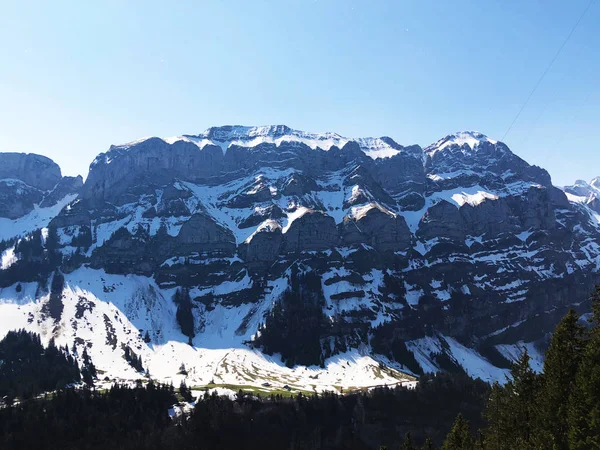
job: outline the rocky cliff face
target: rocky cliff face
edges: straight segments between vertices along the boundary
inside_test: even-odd
[[[61,179],[61,171],[59,166],[50,159],[41,155],[18,153],[0,153],[0,179],[17,179],[34,188],[44,191],[48,191],[54,188]]]
[[[60,167],[50,159],[41,155],[18,153],[0,153],[0,218],[16,219],[24,216],[33,211],[36,205],[48,207],[55,205],[66,196],[77,192],[83,185],[82,177],[62,177]]]
[[[506,363],[525,347],[538,356],[550,332],[568,306],[584,310],[600,259],[600,233],[595,184],[579,183],[563,190],[554,187],[547,172],[520,159],[504,144],[472,131],[450,135],[425,148],[399,145],[389,137],[350,139],[332,133],[310,134],[283,127],[214,127],[203,133],[168,139],[151,138],[112,148],[95,159],[80,196],[53,218],[48,228],[52,249],[62,255],[54,268],[82,281],[82,274],[96,273],[103,281],[102,290],[91,292],[81,285],[75,296],[101,302],[136,278],[147,298],[164,306],[126,306],[120,312],[132,326],[123,341],[144,351],[150,360],[159,356],[137,334],[148,329],[156,349],[173,340],[186,342],[168,308],[176,308],[171,299],[179,286],[189,290],[195,329],[192,344],[198,348],[248,348],[266,315],[290,285],[292,272],[317,274],[321,284],[316,288],[330,327],[319,337],[326,355],[345,354],[353,349],[397,369],[408,370],[405,361],[394,361],[394,340],[402,340],[425,372],[444,368],[442,354],[474,375],[501,380]],[[0,215],[17,218],[48,198],[48,203],[78,188],[78,180],[63,180],[49,164],[40,176],[26,173],[0,196]],[[10,267],[18,257],[10,247],[4,253],[0,280],[7,290],[26,281]],[[64,338],[95,342],[86,336],[94,311],[83,324],[86,313],[62,325],[70,330]],[[103,343],[93,343],[98,360],[105,357]],[[31,202],[14,202],[18,188]],[[42,201],[28,191],[45,192]],[[34,322],[46,323],[32,312]],[[43,288],[35,296],[43,298]]]
[[[571,202],[585,205],[594,211],[600,214],[600,177],[596,177],[589,183],[582,180],[577,180],[574,185],[564,187],[563,189]]]

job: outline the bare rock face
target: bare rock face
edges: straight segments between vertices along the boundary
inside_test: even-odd
[[[61,177],[60,167],[50,159],[40,155],[19,153],[0,153],[0,217],[12,219],[17,219],[31,212],[37,204],[42,207],[52,206],[69,194],[78,193],[84,183],[81,177]]]
[[[257,185],[253,186],[249,189],[234,196],[228,203],[228,207],[233,208],[247,208],[252,206],[256,203],[262,203],[270,201],[273,196],[269,185],[265,183],[258,183]]]
[[[446,238],[452,240],[465,242],[466,234],[465,223],[457,207],[447,201],[442,200],[428,209],[420,222],[417,236],[422,239],[427,241],[436,238]]]
[[[488,199],[476,205],[464,204],[459,210],[467,234],[473,236],[479,236],[486,235],[489,239],[504,233],[518,233],[524,231],[544,230],[549,231],[556,229],[556,217],[554,211],[556,204],[562,205],[562,196],[550,189],[541,187],[531,187],[526,193],[520,196],[503,197],[492,200]]]
[[[39,204],[43,197],[43,192],[36,189],[19,180],[9,179],[11,180],[0,180],[0,217],[11,219],[16,219],[25,215],[32,211],[35,204]]]
[[[302,215],[294,220],[284,234],[283,247],[283,252],[290,253],[305,251],[325,250],[334,246],[337,242],[338,238],[338,234],[335,221],[332,217],[320,211],[306,210]]]
[[[66,196],[72,194],[79,193],[83,185],[83,180],[81,176],[74,177],[64,176],[54,188],[44,199],[40,205],[42,207],[52,206],[62,199]]]
[[[380,184],[398,203],[404,210],[420,210],[424,205],[424,196],[427,180],[423,163],[424,153],[420,146],[401,147],[390,139],[388,142],[395,144],[400,153],[388,158],[381,160],[377,160],[374,169],[374,178],[378,180]]]
[[[171,184],[170,184],[162,188],[162,194],[158,203],[155,208],[155,215],[159,217],[175,217],[190,216],[191,214],[185,202],[186,199],[190,198],[192,194],[188,190],[183,188],[177,189]]]
[[[532,187],[527,192],[526,200],[522,204],[521,212],[522,216],[523,229],[527,230],[532,229],[537,230],[541,229],[548,230],[555,228],[556,224],[556,218],[553,206],[550,201],[549,193],[547,189],[543,189]]]
[[[201,213],[196,213],[188,221],[184,223],[178,235],[175,239],[175,244],[180,252],[185,249],[184,253],[198,252],[203,253],[218,252],[228,254],[234,254],[236,249],[236,242],[233,233],[228,229],[219,224],[211,217]]]
[[[508,199],[501,198],[496,200],[487,200],[478,205],[465,204],[459,209],[469,234],[473,236],[480,236],[485,235],[490,238],[500,234],[517,230],[519,225],[518,218],[512,214]]]
[[[379,251],[396,250],[405,250],[411,245],[411,234],[404,218],[393,213],[376,203],[372,203],[364,207],[355,208],[353,215],[345,217],[341,225],[341,230],[342,242],[347,245],[353,245],[363,243],[367,243]]]
[[[298,197],[320,189],[315,180],[310,177],[301,174],[295,173],[286,180],[281,190],[283,195],[290,196],[294,195]]]
[[[179,199],[162,200],[156,209],[156,216],[161,217],[174,217],[189,216],[190,212],[183,199],[179,198]]]
[[[175,255],[187,255],[194,254],[228,256],[233,256],[236,248],[235,239],[231,231],[220,225],[211,217],[201,213],[197,213],[184,223],[176,237],[172,237],[162,230],[155,235],[150,235],[147,229],[141,225],[133,233],[124,227],[119,229],[101,246],[95,249],[92,255],[91,261],[92,267],[103,268],[112,273],[134,273],[146,275],[152,275],[166,259]]]
[[[254,267],[258,267],[272,263],[278,258],[283,240],[282,228],[275,220],[267,220],[260,225],[255,233],[254,233],[243,243],[238,248],[241,257],[247,263]]]
[[[284,212],[277,204],[273,204],[266,207],[256,207],[252,213],[241,221],[237,226],[241,229],[248,228],[254,226],[256,226],[268,219],[280,219],[286,217]]]
[[[220,147],[208,145],[200,149],[196,144],[185,141],[180,141],[170,144],[158,138],[151,138],[141,142],[119,146],[114,146],[106,153],[99,155],[90,167],[90,171],[83,193],[84,198],[96,200],[110,199],[123,193],[131,186],[137,184],[139,176],[151,177],[155,183],[167,182],[175,178],[180,178],[193,181],[207,178],[221,172],[223,161],[223,153]]]
[[[49,226],[54,229],[72,227],[84,227],[91,228],[92,220],[92,216],[90,212],[81,201],[76,201],[69,207],[64,209],[59,215],[52,219]]]
[[[344,180],[344,186],[352,186],[352,194],[344,203],[344,208],[365,203],[376,199],[383,203],[391,205],[395,203],[394,199],[389,195],[373,177],[372,173],[364,164],[353,169],[349,175]]]
[[[48,191],[54,188],[61,179],[61,171],[59,166],[50,159],[41,155],[20,153],[0,153],[0,179],[15,179],[20,180],[32,187],[44,191]]]

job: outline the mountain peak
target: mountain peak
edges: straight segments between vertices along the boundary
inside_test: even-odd
[[[472,150],[474,150],[485,142],[495,144],[498,142],[489,138],[485,135],[477,131],[460,131],[453,134],[446,136],[428,147],[424,150],[431,155],[432,155],[439,151],[449,147],[455,146],[463,148],[468,147]]]
[[[366,155],[374,159],[390,157],[396,155],[404,148],[389,137],[375,138],[370,137],[364,138],[348,138],[333,132],[317,133],[307,132],[291,128],[285,125],[250,126],[231,125],[212,127],[197,136],[185,135],[181,138],[191,141],[202,147],[208,144],[219,145],[225,153],[229,146],[234,145],[245,147],[252,147],[265,143],[274,144],[278,146],[283,142],[304,144],[313,149],[329,150],[333,147],[343,148],[348,142],[356,142]]]
[[[579,179],[577,180],[576,180],[573,186],[589,187],[590,185],[591,184],[585,181],[586,180]]]
[[[342,145],[349,140],[336,133],[331,132],[321,133],[312,133],[294,129],[284,125],[249,126],[235,125],[226,125],[224,126],[210,127],[202,133],[192,137],[206,139],[222,143],[251,142],[255,145],[254,141],[261,140],[268,142],[278,139],[285,138],[288,140],[332,141]],[[325,149],[329,148],[325,145]]]
[[[224,126],[212,127],[203,132],[198,135],[183,135],[182,139],[193,141],[198,145],[202,147],[210,143],[220,146],[225,152],[229,146],[234,145],[246,147],[251,147],[265,143],[279,145],[283,142],[296,142],[305,144],[313,149],[320,148],[324,150],[328,150],[334,146],[341,147],[351,140],[343,137],[336,133],[310,133],[293,129],[285,125],[248,126],[236,125],[226,125]]]
[[[199,135],[207,139],[223,142],[227,141],[244,140],[253,139],[253,138],[270,136],[271,137],[280,137],[298,132],[285,125],[250,126],[234,125],[226,125],[224,126],[217,126],[209,128]]]

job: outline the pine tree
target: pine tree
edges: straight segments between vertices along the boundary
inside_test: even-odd
[[[434,449],[432,440],[429,438],[427,438],[423,447],[422,446],[422,450],[432,450]]]
[[[469,422],[463,418],[462,414],[459,413],[452,428],[447,437],[443,445],[443,450],[474,450],[474,442],[473,437],[471,434]]]
[[[87,352],[87,348],[84,348],[82,355],[83,363],[83,367],[81,371],[83,381],[87,384],[93,386],[94,384],[94,379],[97,374],[96,369],[92,361]]]
[[[529,364],[530,358],[526,349],[518,360],[513,364],[510,377],[504,387],[497,383],[493,385],[491,394],[484,414],[488,422],[488,427],[486,431],[486,443],[490,449],[499,450],[525,449],[533,446],[535,411],[539,381],[538,376],[534,373]]]
[[[195,335],[194,319],[192,311],[192,304],[188,289],[183,288],[181,291],[177,290],[175,294],[174,301],[177,305],[176,318],[181,330],[184,335],[188,336],[189,342],[191,345],[192,339]]]
[[[51,291],[50,296],[48,302],[44,307],[44,311],[50,315],[54,320],[58,322],[61,318],[64,307],[62,296],[63,291],[64,287],[64,276],[59,270],[55,271],[51,286]]]
[[[186,368],[184,363],[182,362],[180,366],[179,371],[178,373],[184,375],[188,375],[188,372]]]
[[[539,427],[535,440],[538,448],[552,448],[558,450],[568,450],[568,404],[575,384],[578,368],[581,362],[584,345],[584,336],[585,328],[578,324],[578,317],[574,310],[570,310],[558,325],[553,335],[545,357],[544,367],[539,394],[536,402],[537,408],[537,423]]]
[[[600,448],[600,287],[597,287],[595,292],[592,296],[592,316],[590,320],[592,327],[587,333],[585,346],[568,407],[568,424],[569,428],[568,439],[570,449],[577,450]]]
[[[416,449],[413,444],[412,439],[411,433],[409,432],[407,432],[403,443],[401,447],[401,450],[416,450]]]
[[[186,402],[190,402],[193,400],[193,396],[190,388],[186,385],[185,381],[182,380],[180,384],[179,390],[182,397]]]
[[[265,325],[260,330],[260,334],[254,341],[255,345],[261,346],[266,354],[280,353],[287,366],[292,367],[297,364],[308,365],[324,365],[321,342],[321,338],[326,335],[331,326],[323,311],[325,300],[318,276],[310,272],[301,276],[292,274],[290,281],[291,288],[285,291],[266,318]]]

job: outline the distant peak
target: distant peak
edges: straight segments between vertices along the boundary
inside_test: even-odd
[[[459,131],[459,132],[446,136],[435,143],[427,147],[425,151],[432,154],[449,147],[454,146],[462,147],[466,146],[473,150],[475,150],[481,143],[486,142],[493,144],[497,144],[497,141],[490,139],[485,135],[477,131]]]
[[[276,125],[257,126],[227,125],[211,127],[198,135],[189,135],[175,136],[161,139],[162,141],[170,145],[180,141],[192,143],[202,149],[209,145],[220,147],[225,154],[231,146],[250,148],[266,144],[278,147],[283,144],[298,145],[304,145],[314,150],[319,149],[327,151],[334,147],[341,149],[350,143],[355,143],[368,156],[373,159],[378,159],[392,157],[402,152],[421,158],[423,154],[421,148],[417,146],[404,147],[396,142],[391,138],[386,136],[379,138],[368,137],[364,138],[348,138],[333,132],[316,133],[301,131],[282,124]],[[138,145],[155,138],[142,138],[142,139],[117,146],[112,146],[109,152],[113,150],[127,150]],[[94,161],[94,165],[102,161],[109,163],[113,158],[103,153]]]
[[[586,181],[581,179],[577,179],[572,186],[572,187],[576,187],[593,188],[600,189],[600,177],[594,177],[589,183]]]
[[[228,141],[253,139],[259,137],[272,137],[274,138],[297,133],[300,133],[285,125],[250,126],[234,125],[221,126],[211,127],[199,135],[200,137],[221,142]]]
[[[574,186],[582,186],[587,187],[591,185],[591,183],[589,183],[584,180],[579,179],[575,181]],[[595,179],[591,181],[593,182],[597,179]]]

